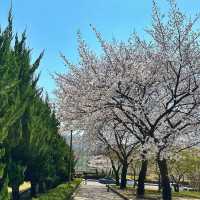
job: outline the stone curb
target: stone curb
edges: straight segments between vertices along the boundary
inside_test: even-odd
[[[73,200],[75,195],[76,195],[80,188],[80,184],[81,185],[83,181],[81,183],[76,186],[70,198],[70,200]]]
[[[126,195],[122,194],[115,189],[111,187],[108,185],[107,188],[108,186],[108,190],[110,190],[115,193],[119,196],[125,200],[134,200],[132,198],[128,198]],[[148,199],[149,200],[158,200],[161,198],[156,199],[158,198],[149,198]],[[147,198],[137,198],[137,200],[143,200],[147,199]]]
[[[108,190],[110,190],[115,193],[123,199],[126,200],[133,200],[131,199],[130,199],[126,196],[122,194],[113,188],[108,185],[107,188],[108,186]]]

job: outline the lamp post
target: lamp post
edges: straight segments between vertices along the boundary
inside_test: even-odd
[[[72,138],[73,130],[71,130],[70,135],[70,149],[69,162],[69,181],[72,181]]]

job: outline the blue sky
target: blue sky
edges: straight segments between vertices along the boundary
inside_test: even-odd
[[[94,25],[102,34],[104,38],[109,39],[113,37],[119,40],[126,40],[135,29],[141,36],[144,35],[143,29],[150,26],[151,22],[151,16],[152,0],[68,0],[13,0],[14,27],[16,32],[21,32],[25,29],[27,30],[28,40],[28,44],[33,50],[32,57],[34,58],[45,48],[45,54],[39,69],[41,73],[39,84],[41,86],[49,93],[50,97],[54,97],[53,92],[55,89],[55,84],[50,74],[57,72],[64,72],[67,70],[63,63],[63,62],[59,55],[59,51],[63,52],[71,61],[76,62],[78,58],[77,49],[76,32],[80,30],[83,36],[91,48],[99,52],[99,47],[93,32],[91,30],[89,24]],[[178,0],[177,2],[181,9],[190,15],[195,13],[200,12],[200,0]],[[10,0],[0,0],[0,22],[1,26],[5,26],[8,12],[10,4]],[[165,11],[167,7],[166,0],[158,0],[160,6],[163,11]]]

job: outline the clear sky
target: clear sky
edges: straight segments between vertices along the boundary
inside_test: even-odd
[[[49,93],[50,97],[53,97],[53,92],[55,89],[55,84],[50,74],[57,72],[62,72],[66,71],[66,67],[64,65],[62,60],[59,55],[59,51],[63,52],[71,61],[76,62],[78,58],[76,47],[77,47],[76,32],[80,30],[83,36],[91,48],[99,52],[99,47],[93,32],[91,30],[89,24],[94,25],[102,34],[104,38],[109,39],[113,37],[119,40],[126,40],[135,29],[140,35],[144,34],[143,29],[149,27],[151,23],[151,16],[152,0],[13,0],[13,10],[15,31],[21,32],[25,29],[27,30],[29,47],[33,48],[32,58],[34,58],[45,48],[45,54],[39,70],[41,74],[39,85],[43,87]],[[189,14],[200,12],[200,0],[177,0],[178,4],[182,10]],[[1,26],[5,26],[7,18],[7,14],[10,6],[10,0],[0,0],[0,22]],[[162,10],[165,11],[167,7],[166,0],[157,0]]]

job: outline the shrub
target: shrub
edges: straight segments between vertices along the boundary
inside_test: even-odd
[[[37,198],[32,199],[35,200],[66,200],[70,199],[70,198],[78,186],[81,182],[81,179],[76,179],[70,183],[62,184],[53,189],[50,190],[46,193],[41,195]]]

